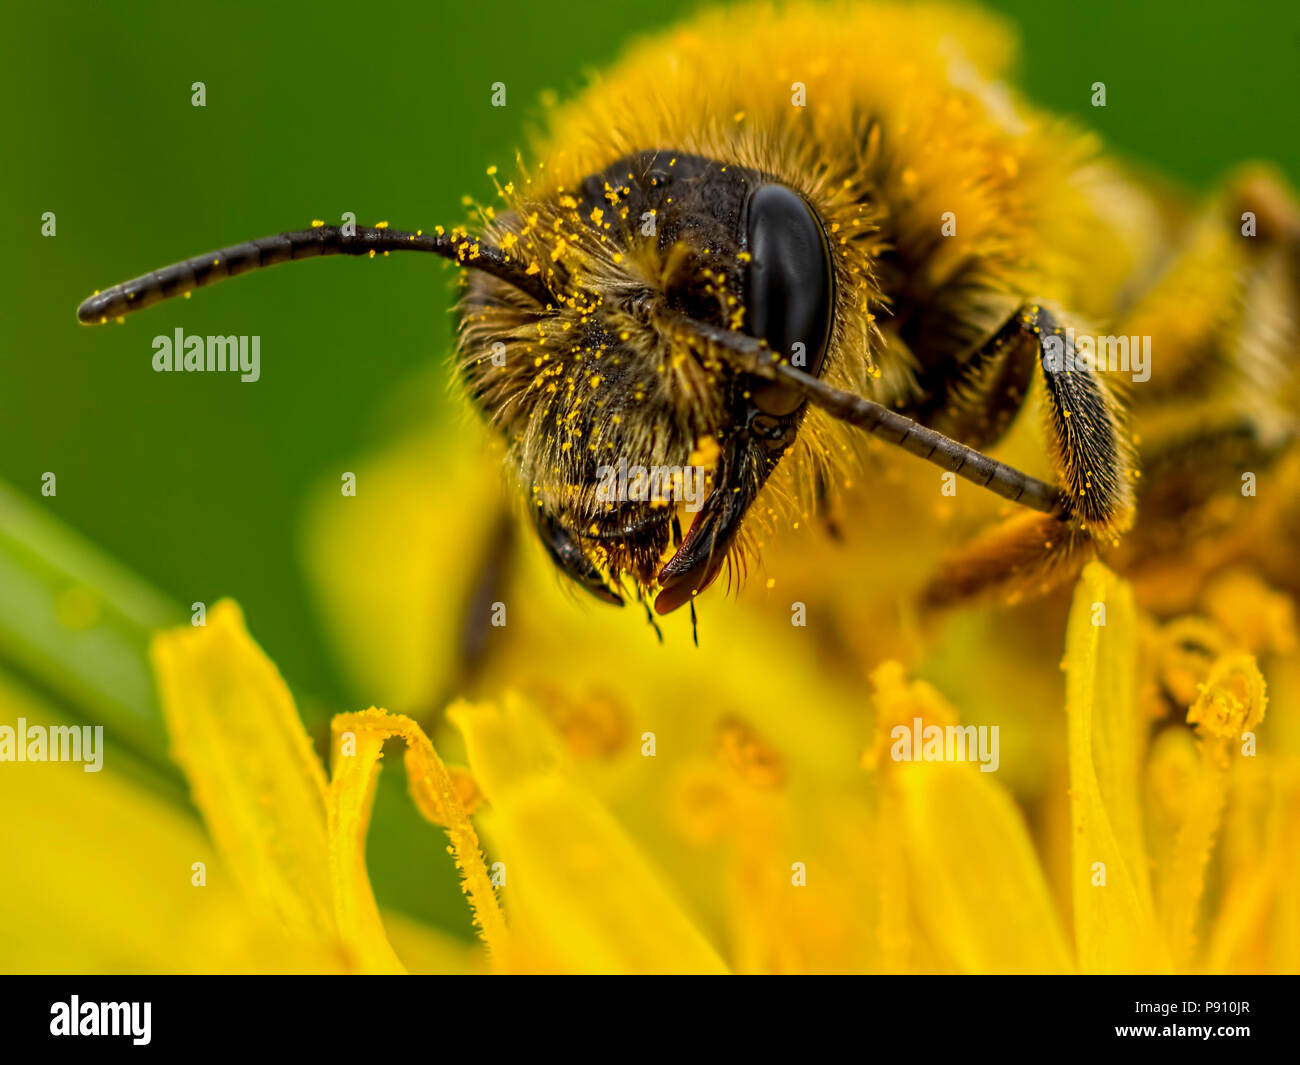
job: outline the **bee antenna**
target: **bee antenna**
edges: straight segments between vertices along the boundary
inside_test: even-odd
[[[1035,478],[874,401],[832,385],[789,364],[777,361],[765,343],[752,336],[684,317],[678,320],[683,327],[714,345],[735,368],[790,387],[835,418],[859,428],[1001,496],[1037,511],[1058,516],[1069,512],[1061,488]]]
[[[539,275],[527,273],[525,266],[481,238],[467,235],[410,233],[384,227],[346,226],[323,226],[283,233],[231,246],[170,265],[94,294],[79,305],[76,316],[84,324],[102,323],[225,279],[284,262],[330,255],[371,255],[393,251],[417,251],[433,253],[464,267],[480,270],[512,285],[544,307],[554,300]]]

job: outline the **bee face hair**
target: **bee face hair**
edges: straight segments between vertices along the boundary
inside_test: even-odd
[[[558,553],[585,571],[631,576],[643,589],[658,583],[657,610],[672,610],[714,580],[729,554],[748,508],[798,431],[805,399],[787,387],[734,369],[696,324],[749,333],[781,352],[802,343],[809,370],[819,368],[829,340],[833,286],[826,237],[814,212],[797,193],[754,170],[684,153],[652,151],[625,157],[547,200],[525,203],[497,219],[491,235],[498,245],[526,258],[551,294],[543,306],[497,276],[470,273],[460,305],[461,372],[473,400],[505,436],[522,490],[546,542],[565,541]],[[650,470],[697,466],[708,456],[709,495],[683,541],[672,508],[659,500],[609,500],[599,496],[600,472],[620,462]],[[670,545],[678,552],[664,564]]]

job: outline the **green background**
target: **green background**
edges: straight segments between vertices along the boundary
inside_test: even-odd
[[[621,4],[496,0],[492,4],[44,3],[10,9],[0,83],[6,150],[0,176],[7,251],[0,261],[4,344],[0,396],[0,476],[37,507],[82,533],[179,604],[234,595],[244,607],[257,637],[317,711],[365,705],[365,694],[346,690],[317,623],[297,551],[303,495],[325,475],[334,477],[390,431],[395,396],[406,416],[449,417],[446,389],[427,389],[427,367],[443,365],[451,336],[449,270],[425,257],[396,257],[371,265],[333,260],[220,286],[121,327],[86,329],[74,322],[74,307],[89,292],[188,255],[353,211],[359,220],[413,229],[464,220],[463,194],[491,201],[488,164],[509,165],[536,115],[542,90],[574,91],[634,34],[667,25],[697,5],[679,0]],[[1270,159],[1300,184],[1300,16],[1294,3],[1142,3],[1102,0],[1077,5],[1018,0],[990,5],[1012,16],[1024,34],[1021,86],[1036,100],[1097,130],[1112,149],[1206,191],[1234,163]],[[408,851],[405,817],[381,800],[371,846],[380,898],[464,931],[463,908],[434,838],[425,854]],[[175,377],[151,371],[152,337],[182,324],[187,332],[262,336],[262,380],[247,386],[231,376]],[[509,107],[489,107],[490,85],[507,83]],[[1092,82],[1106,82],[1108,107],[1089,106]],[[58,473],[57,497],[39,494],[44,471]],[[39,233],[45,211],[57,212],[57,238]],[[194,81],[206,83],[207,107],[190,106]],[[429,874],[447,888],[429,897]]]

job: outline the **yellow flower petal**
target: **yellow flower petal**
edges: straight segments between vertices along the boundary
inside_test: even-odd
[[[290,694],[277,670],[248,635],[238,605],[224,600],[209,610],[206,626],[179,628],[156,635],[151,651],[174,755],[190,781],[193,795],[218,848],[248,896],[297,932],[334,940],[338,935],[331,898],[325,774],[299,719]]]
[[[346,752],[340,754],[339,733],[348,727],[348,719],[359,715],[335,717],[331,783],[327,795],[327,816],[329,832],[329,854],[334,910],[342,939],[355,953],[361,968],[366,972],[399,973],[405,971],[388,943],[368,879],[365,862],[365,845],[385,735],[374,730],[357,728],[348,738],[350,742]]]
[[[932,940],[950,955],[960,971],[972,973],[1058,973],[1072,970],[1070,953],[1037,858],[1020,814],[1007,791],[972,764],[936,762],[899,765],[889,780],[899,793],[906,832],[913,909]]]
[[[396,736],[407,743],[406,763],[408,780],[416,805],[427,818],[447,831],[476,922],[495,960],[502,962],[509,952],[507,931],[480,850],[477,834],[467,818],[454,781],[425,734],[413,720],[372,708],[361,713],[338,715],[331,722],[334,739],[333,776],[330,789],[331,853],[337,913],[346,938],[376,950],[380,942],[388,949],[365,870],[365,834],[384,741]],[[381,950],[369,958],[377,966],[390,963]]]
[[[129,779],[132,773],[147,774],[123,749],[109,746],[100,772],[85,772],[81,763],[5,762],[0,777],[0,854],[14,858],[0,883],[0,971],[27,973],[300,973],[344,971],[344,958],[336,945],[294,935],[250,906],[196,819],[152,787]],[[0,672],[0,722],[12,726],[21,716],[30,728],[69,724]]]
[[[1086,566],[1075,593],[1067,634],[1067,704],[1072,826],[1074,830],[1072,878],[1076,940],[1080,963],[1087,972],[1167,972],[1171,964],[1156,929],[1138,816],[1139,721],[1134,690],[1137,626],[1131,590],[1098,562]]]
[[[521,952],[514,965],[586,973],[717,973],[725,971],[723,963],[606,808],[556,767],[558,743],[541,714],[517,698],[508,695],[504,706],[458,704],[447,713],[465,737],[471,769],[492,806],[481,816],[504,865],[506,898],[512,933],[520,938]]]

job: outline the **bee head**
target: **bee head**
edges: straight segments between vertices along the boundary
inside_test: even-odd
[[[77,310],[83,324],[104,323],[220,280],[278,263],[334,254],[359,256],[398,251],[433,252],[464,268],[457,366],[470,398],[504,437],[543,544],[562,571],[602,599],[621,604],[622,577],[631,578],[641,595],[655,590],[658,612],[675,610],[712,582],[737,547],[746,512],[799,431],[804,395],[770,374],[754,373],[756,350],[796,366],[803,388],[821,372],[831,332],[834,289],[829,249],[821,220],[801,194],[762,172],[684,153],[652,150],[625,157],[571,189],[509,197],[511,209],[487,220],[482,237],[463,230],[408,233],[386,226],[324,225],[253,240],[178,262],[91,295]]]
[[[819,374],[829,342],[834,294],[829,248],[820,220],[801,194],[754,170],[682,153],[655,151],[626,156],[572,188],[517,202],[491,221],[486,236],[544,290],[539,299],[505,277],[470,270],[460,304],[460,372],[473,401],[505,438],[529,508],[551,557],[564,572],[601,598],[620,603],[619,578],[627,575],[643,590],[657,589],[656,610],[664,614],[687,602],[716,578],[737,544],[745,514],[799,430],[804,411],[802,395],[739,369],[719,351],[718,339],[739,334],[762,341],[779,357],[812,374]]]

